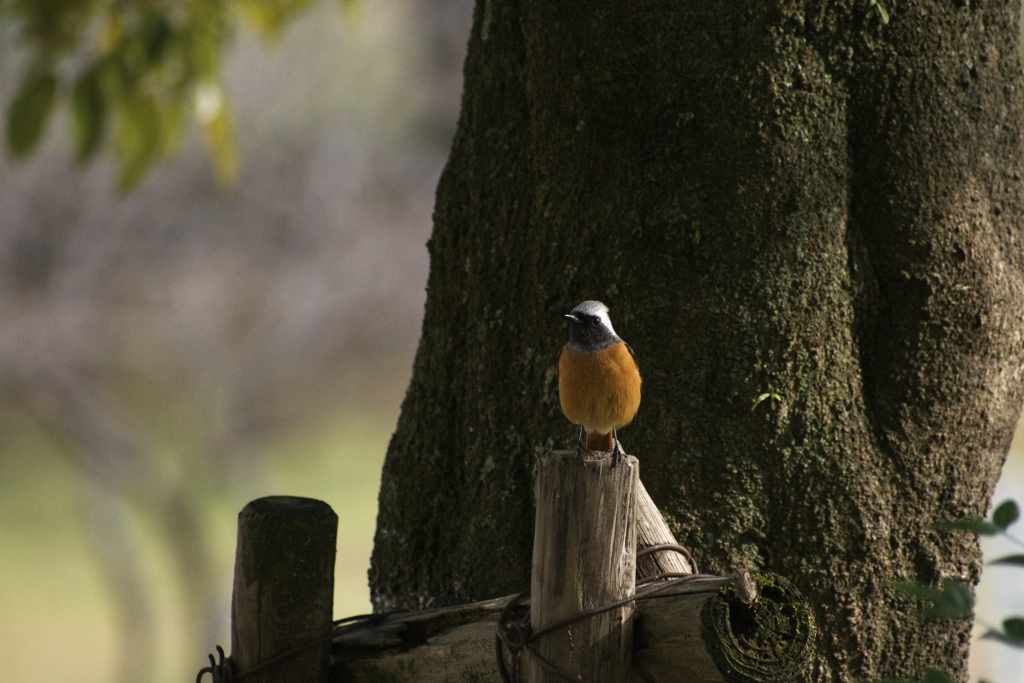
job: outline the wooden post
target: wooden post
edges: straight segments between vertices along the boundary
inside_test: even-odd
[[[642,482],[638,480],[636,507],[637,547],[638,551],[649,547],[663,545],[679,545],[677,541]],[[691,574],[695,571],[684,555],[673,551],[666,550],[647,554],[637,558],[637,579],[663,574]]]
[[[580,458],[574,451],[558,451],[539,461],[536,485],[536,515],[531,594],[531,619],[534,635],[549,626],[632,595],[635,587],[635,504],[639,465],[635,457],[625,455],[614,469],[610,453]],[[631,664],[634,605],[630,603],[540,635],[534,645],[537,653],[555,668],[589,683],[620,683],[627,680]],[[564,683],[565,678],[548,670],[536,657],[530,657],[530,683]]]
[[[232,609],[231,656],[239,674],[258,669],[245,678],[246,683],[326,683],[329,677],[333,600],[333,580],[336,548],[337,516],[325,502],[304,498],[273,496],[252,501],[239,513]]]

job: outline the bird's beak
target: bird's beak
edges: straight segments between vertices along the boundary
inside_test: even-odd
[[[575,316],[571,314],[565,314],[564,317],[569,320],[573,322],[579,323],[579,319]]]

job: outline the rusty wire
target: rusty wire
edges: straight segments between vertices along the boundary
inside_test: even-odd
[[[508,603],[500,614],[495,639],[495,652],[498,671],[504,683],[519,683],[519,653],[523,651],[548,673],[575,683],[587,683],[579,676],[563,671],[539,654],[534,645],[541,637],[570,625],[643,599],[652,599],[679,583],[708,575],[700,574],[696,563],[688,549],[678,544],[660,544],[643,548],[637,552],[636,557],[662,551],[673,551],[682,554],[690,564],[693,573],[660,573],[637,580],[634,595],[588,610],[533,631],[528,608],[521,620],[512,620],[512,614],[530,594],[529,589],[519,594]],[[216,645],[216,657],[209,653],[210,666],[200,669],[196,677],[196,683],[201,683],[206,675],[210,675],[210,683],[238,683],[244,679],[275,664],[285,661],[306,650],[333,639],[337,627],[350,622],[362,623],[382,618],[383,615],[360,615],[334,621],[331,632],[323,637],[309,641],[283,652],[241,672],[237,671],[237,665],[230,657],[226,657],[222,646]],[[511,671],[506,665],[504,653],[505,648],[510,653]]]
[[[201,668],[196,677],[196,683],[201,683],[202,679],[206,674],[210,674],[212,683],[233,683],[239,679],[235,675],[235,666],[233,660],[226,656],[223,649],[219,644],[216,647],[217,657],[216,661],[213,654],[209,654],[210,667]]]
[[[691,572],[694,576],[700,573],[696,562],[691,553],[686,547],[679,544],[671,543],[663,543],[644,547],[636,552],[636,559],[651,554],[665,550],[672,550],[684,556],[691,568]],[[666,575],[659,575],[661,574],[643,578],[637,581],[637,585],[657,580],[664,579]]]
[[[666,572],[645,577],[636,582],[636,589],[633,595],[587,610],[545,626],[535,631],[532,628],[529,608],[519,620],[512,620],[511,614],[530,593],[529,589],[519,594],[504,608],[499,617],[495,638],[495,652],[498,670],[503,683],[519,683],[519,653],[524,652],[544,670],[566,681],[577,683],[588,683],[579,675],[570,673],[558,668],[539,653],[534,645],[543,636],[584,620],[641,600],[666,596],[658,595],[677,585],[698,578],[706,578],[712,575],[699,574],[697,565],[688,549],[678,544],[660,544],[647,547],[637,552],[637,557],[665,550],[670,550],[683,554],[690,564],[693,573]],[[507,647],[512,668],[506,666],[504,652]]]
[[[212,654],[208,655],[210,666],[200,669],[196,677],[196,683],[202,683],[203,676],[210,675],[210,683],[236,683],[275,664],[285,661],[304,651],[328,641],[333,640],[335,628],[352,621],[369,621],[381,615],[358,615],[337,620],[332,623],[332,627],[329,633],[320,638],[308,641],[283,652],[241,672],[237,671],[237,665],[230,657],[226,657],[223,649],[220,645],[216,646],[217,658]]]

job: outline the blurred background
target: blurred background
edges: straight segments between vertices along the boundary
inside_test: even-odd
[[[83,169],[75,166],[66,108],[51,122],[40,147],[24,162],[0,159],[0,683],[192,681],[216,644],[227,645],[236,515],[249,500],[274,493],[307,496],[327,501],[339,515],[336,616],[369,612],[367,577],[381,464],[408,379],[421,324],[434,189],[447,155],[459,108],[462,63],[471,21],[471,0],[376,0],[313,5],[271,42],[239,30],[223,63],[225,89],[234,109],[240,173],[234,186],[221,186],[195,123],[187,129],[179,151],[125,196],[116,191],[119,166],[109,153]],[[15,46],[0,41],[0,97],[5,107],[22,74]]]
[[[193,679],[216,644],[227,645],[236,515],[252,498],[273,494],[309,496],[327,501],[339,515],[335,616],[341,617],[370,611],[366,576],[374,528],[380,468],[408,378],[421,322],[434,191],[458,116],[462,62],[472,14],[471,0],[372,0],[343,11],[335,4],[318,4],[292,23],[272,45],[239,32],[224,62],[224,85],[234,109],[240,167],[234,186],[220,186],[198,131],[189,127],[175,157],[157,166],[129,195],[117,194],[117,163],[103,156],[85,169],[75,166],[65,114],[53,120],[40,148],[24,163],[0,158],[0,683],[160,683]],[[979,615],[990,624],[1024,610],[1024,598],[1006,591],[1021,575],[1012,569],[991,568],[979,590]],[[1016,682],[1024,660],[1006,647],[985,640],[974,649],[975,674],[993,681]],[[7,103],[21,75],[8,32],[0,32],[0,97]],[[1020,441],[995,499],[1024,498]],[[1013,551],[998,540],[985,549],[997,555]]]

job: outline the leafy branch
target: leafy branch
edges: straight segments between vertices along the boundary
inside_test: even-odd
[[[147,0],[126,3],[115,0],[44,2],[18,0],[0,3],[0,21],[18,28],[17,42],[27,48],[26,63],[18,89],[7,108],[6,139],[8,150],[16,158],[25,158],[36,150],[59,103],[67,102],[75,155],[79,163],[89,163],[108,141],[119,162],[119,186],[123,191],[134,187],[154,164],[175,151],[187,120],[198,123],[220,181],[230,184],[237,174],[237,158],[230,105],[221,80],[221,57],[240,25],[247,25],[267,40],[277,38],[285,26],[317,0]]]
[[[946,618],[959,619],[970,617],[974,606],[974,595],[967,583],[947,578],[938,589],[915,582],[895,581],[889,584],[900,592],[928,603],[922,613],[922,619],[929,620]],[[1002,536],[1017,546],[1024,549],[1024,542],[1006,531],[1019,519],[1019,509],[1015,501],[1007,500],[996,507],[989,519],[973,518],[945,521],[932,524],[931,528],[940,531],[966,531],[981,536]],[[980,637],[994,640],[1015,648],[1024,649],[1024,616],[1014,616],[1004,620],[1001,627],[986,626],[988,630]],[[952,683],[953,679],[944,671],[929,669],[921,679],[921,683]],[[989,565],[1010,565],[1024,568],[1024,554],[1010,554],[985,563]],[[903,679],[889,679],[879,683],[917,683]]]

